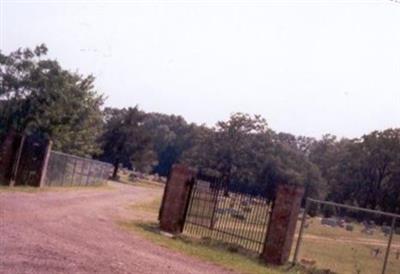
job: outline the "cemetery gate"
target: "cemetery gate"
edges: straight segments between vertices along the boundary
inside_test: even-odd
[[[200,173],[194,179],[192,183],[188,202],[186,206],[183,232],[190,235],[201,238],[207,238],[230,244],[234,248],[241,248],[256,253],[262,253],[264,247],[271,209],[272,203],[262,196],[253,196],[248,194],[236,192],[226,192],[226,186],[222,179],[204,175]]]
[[[164,192],[159,214],[160,230],[172,234],[184,233],[197,238],[214,240],[227,244],[229,249],[240,250],[261,255],[260,258],[268,264],[283,265],[288,261],[291,249],[302,198],[304,194],[304,187],[300,186],[278,183],[273,195],[262,193],[258,196],[251,195],[236,191],[230,191],[221,179],[204,175],[184,165],[177,164],[172,167]],[[273,199],[267,199],[270,195]]]

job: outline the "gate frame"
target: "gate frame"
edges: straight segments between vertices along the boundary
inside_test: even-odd
[[[304,186],[284,184],[278,184],[275,197],[272,202],[273,206],[270,215],[266,229],[262,252],[260,256],[267,264],[283,265],[288,262],[294,236],[302,200],[304,193]],[[195,182],[197,177],[194,169],[181,165],[173,165],[165,187],[159,214],[160,230],[174,234],[179,234],[183,232]]]

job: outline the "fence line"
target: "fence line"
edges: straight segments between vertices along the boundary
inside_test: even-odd
[[[388,268],[389,256],[393,239],[396,229],[396,221],[400,219],[400,215],[392,213],[375,210],[353,206],[326,201],[317,200],[315,199],[307,198],[305,207],[301,221],[300,227],[294,253],[293,260],[293,264],[296,264],[298,262],[298,258],[302,243],[304,237],[303,237],[306,227],[307,219],[309,218],[308,213],[310,212],[311,206],[326,206],[344,209],[359,212],[369,213],[370,214],[384,216],[390,219],[390,225],[385,227],[385,236],[389,236],[386,242],[386,251],[382,254],[384,255],[382,263],[382,266],[380,270],[382,274],[387,273]],[[325,225],[336,227],[338,224],[335,218],[324,218]],[[369,228],[368,223],[364,229],[366,235],[372,235],[373,230]],[[354,231],[352,225],[347,225],[346,230]],[[376,250],[375,257],[380,253],[380,250]],[[322,226],[324,224],[321,219]],[[370,226],[372,227],[376,225],[374,224]],[[341,217],[346,216],[346,213]],[[397,261],[400,256],[398,255]],[[357,273],[361,273],[361,269],[360,271]],[[365,219],[365,215],[363,218]]]
[[[112,165],[107,163],[91,159],[76,156],[56,151],[51,151],[45,179],[45,185],[50,186],[76,186],[95,185],[104,183],[108,178],[112,169]]]

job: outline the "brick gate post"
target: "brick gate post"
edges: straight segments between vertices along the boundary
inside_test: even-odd
[[[280,184],[282,185],[278,185],[276,196],[271,214],[263,251],[260,257],[268,264],[282,265],[288,262],[293,241],[302,199],[304,194],[304,187],[300,186]]]
[[[160,229],[173,234],[177,234],[183,231],[184,222],[191,189],[193,184],[195,174],[194,171],[187,167],[182,165],[174,165],[165,187],[162,203],[161,205],[159,218],[160,222]]]
[[[12,173],[15,159],[15,155],[20,145],[21,140],[21,136],[11,129],[4,138],[5,139],[0,140],[0,184],[9,185],[12,178]]]

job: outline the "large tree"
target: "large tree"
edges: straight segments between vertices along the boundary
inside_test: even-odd
[[[226,195],[229,188],[243,189],[244,185],[248,185],[250,182],[254,182],[255,177],[254,168],[257,163],[256,159],[263,157],[261,147],[264,149],[268,142],[267,122],[261,116],[251,116],[247,114],[239,113],[234,113],[228,121],[221,121],[216,124],[216,127],[211,129],[203,128],[198,131],[195,144],[190,150],[185,153],[184,161],[200,168],[206,168],[218,171],[225,181],[226,187]]]
[[[153,172],[163,176],[167,176],[171,168],[174,163],[178,162],[183,152],[192,146],[195,132],[198,127],[193,124],[188,124],[183,117],[174,115],[169,115],[157,113],[146,113],[144,121],[144,128],[152,138],[153,147],[154,151],[157,155],[158,163],[154,167]]]
[[[33,50],[29,49],[20,49],[7,55],[0,51],[0,133],[4,133],[12,129],[22,133],[28,133],[39,132],[51,138],[54,143],[54,149],[69,153],[80,155],[92,155],[99,152],[99,146],[96,140],[100,133],[102,125],[102,116],[101,107],[104,99],[94,90],[94,76],[85,76],[63,69],[56,60],[46,59],[47,49],[46,45],[40,45]]]
[[[154,164],[155,159],[151,149],[151,139],[149,134],[144,128],[144,124],[145,114],[136,107],[134,108],[129,108],[119,109],[107,108],[105,111],[105,126],[104,133],[100,139],[102,145],[103,153],[100,158],[113,164],[114,168],[113,175],[112,175],[115,180],[118,176],[118,171],[121,164],[129,168],[135,167],[141,169],[148,169],[144,167]]]

